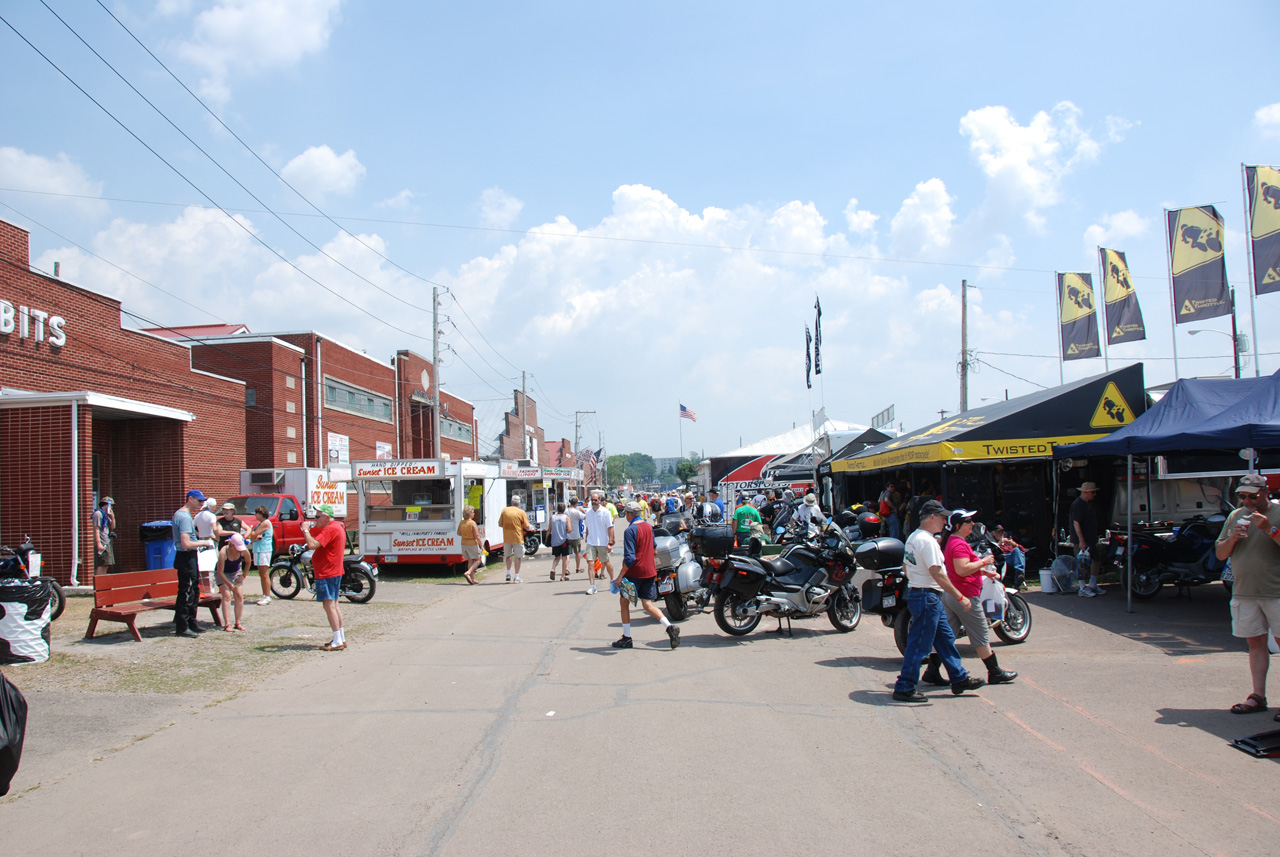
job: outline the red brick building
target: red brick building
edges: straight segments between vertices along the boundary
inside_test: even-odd
[[[397,406],[399,410],[399,447],[396,453],[397,458],[433,458],[431,401],[430,392],[435,380],[434,369],[427,359],[411,351],[401,350],[395,355],[394,362],[397,379]],[[480,454],[477,442],[473,403],[440,390],[441,453],[445,456],[455,459],[478,459]]]
[[[516,460],[527,459],[540,466],[547,465],[544,433],[537,420],[537,403],[517,389],[514,393],[514,407],[504,415],[505,424],[504,429],[498,437],[498,455],[499,459]],[[526,440],[521,440],[522,429],[526,436]]]
[[[191,350],[185,345],[121,326],[121,306],[117,300],[30,270],[28,232],[0,220],[0,541],[13,545],[28,533],[43,555],[45,572],[66,584],[75,573],[82,584],[92,579],[94,546],[89,519],[99,496],[115,498],[118,538],[115,547],[117,567],[143,568],[139,524],[170,518],[191,486],[218,498],[236,492],[245,451],[245,383],[192,367]]]

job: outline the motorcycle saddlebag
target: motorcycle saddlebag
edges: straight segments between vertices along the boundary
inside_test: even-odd
[[[872,578],[867,580],[863,583],[861,596],[862,600],[863,609],[869,612],[874,612],[880,609],[882,598],[882,581],[878,578]]]
[[[747,557],[735,556],[731,563],[727,563],[722,567],[728,572],[721,584],[721,588],[734,592],[749,598],[758,594],[766,578],[764,570],[755,560]]]
[[[680,560],[681,544],[675,537],[655,535],[654,544],[654,556],[655,566],[660,569],[676,568]]]
[[[720,559],[728,556],[735,543],[734,534],[732,528],[728,526],[700,526],[694,528],[690,534],[688,540],[689,547],[694,554]]]
[[[677,591],[682,594],[687,594],[695,591],[700,587],[703,571],[701,565],[695,560],[688,560],[679,566],[677,570]]]
[[[905,549],[903,542],[893,538],[883,537],[868,541],[858,547],[855,554],[857,565],[862,568],[875,571],[902,567]]]

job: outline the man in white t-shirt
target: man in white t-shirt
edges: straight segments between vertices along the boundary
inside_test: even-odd
[[[920,526],[908,539],[905,546],[904,565],[907,581],[907,604],[912,618],[901,671],[894,686],[893,699],[902,702],[918,703],[928,701],[928,697],[917,690],[922,662],[932,650],[936,650],[949,677],[953,694],[958,695],[985,686],[985,680],[969,675],[962,665],[951,627],[947,620],[941,594],[946,591],[967,611],[971,606],[969,599],[959,592],[946,574],[944,556],[935,536],[944,528],[948,512],[935,500],[928,500],[920,508]]]
[[[587,591],[590,595],[597,591],[595,583],[595,560],[599,558],[610,580],[614,577],[610,554],[615,538],[612,515],[606,507],[601,492],[593,491],[590,496],[590,503],[585,516],[586,557],[591,583]]]

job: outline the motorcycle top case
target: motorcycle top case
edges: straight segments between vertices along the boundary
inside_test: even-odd
[[[654,558],[656,567],[667,569],[678,567],[680,561],[681,545],[678,539],[672,536],[655,536],[654,543]]]
[[[858,547],[855,554],[857,565],[862,568],[875,571],[903,567],[905,546],[903,542],[897,539],[887,537],[883,537],[868,541]]]
[[[692,552],[698,555],[719,558],[727,557],[735,543],[734,533],[731,527],[724,525],[720,526],[700,526],[693,529],[688,539],[688,543]]]

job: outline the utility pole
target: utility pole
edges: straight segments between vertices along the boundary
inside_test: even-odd
[[[433,342],[431,403],[432,421],[432,457],[437,459],[441,457],[440,424],[440,408],[439,335],[438,312],[439,308],[438,287],[433,287]]]
[[[948,411],[940,409],[939,412],[940,416],[940,420],[945,420],[947,412]]]
[[[968,409],[968,374],[971,360],[971,356],[968,348],[967,325],[967,294],[968,286],[966,280],[962,280],[961,297],[961,350],[959,366],[960,386],[960,395],[959,412],[964,414]]]
[[[580,416],[586,414],[595,414],[595,410],[586,411],[584,410],[574,411],[575,417],[575,429],[574,448],[575,460],[578,454],[580,445],[580,430],[579,428]]]
[[[521,405],[520,409],[521,413],[521,427],[522,429],[521,436],[522,449],[521,458],[529,458],[528,452],[527,431],[527,401],[526,372],[522,371],[522,388]]]

